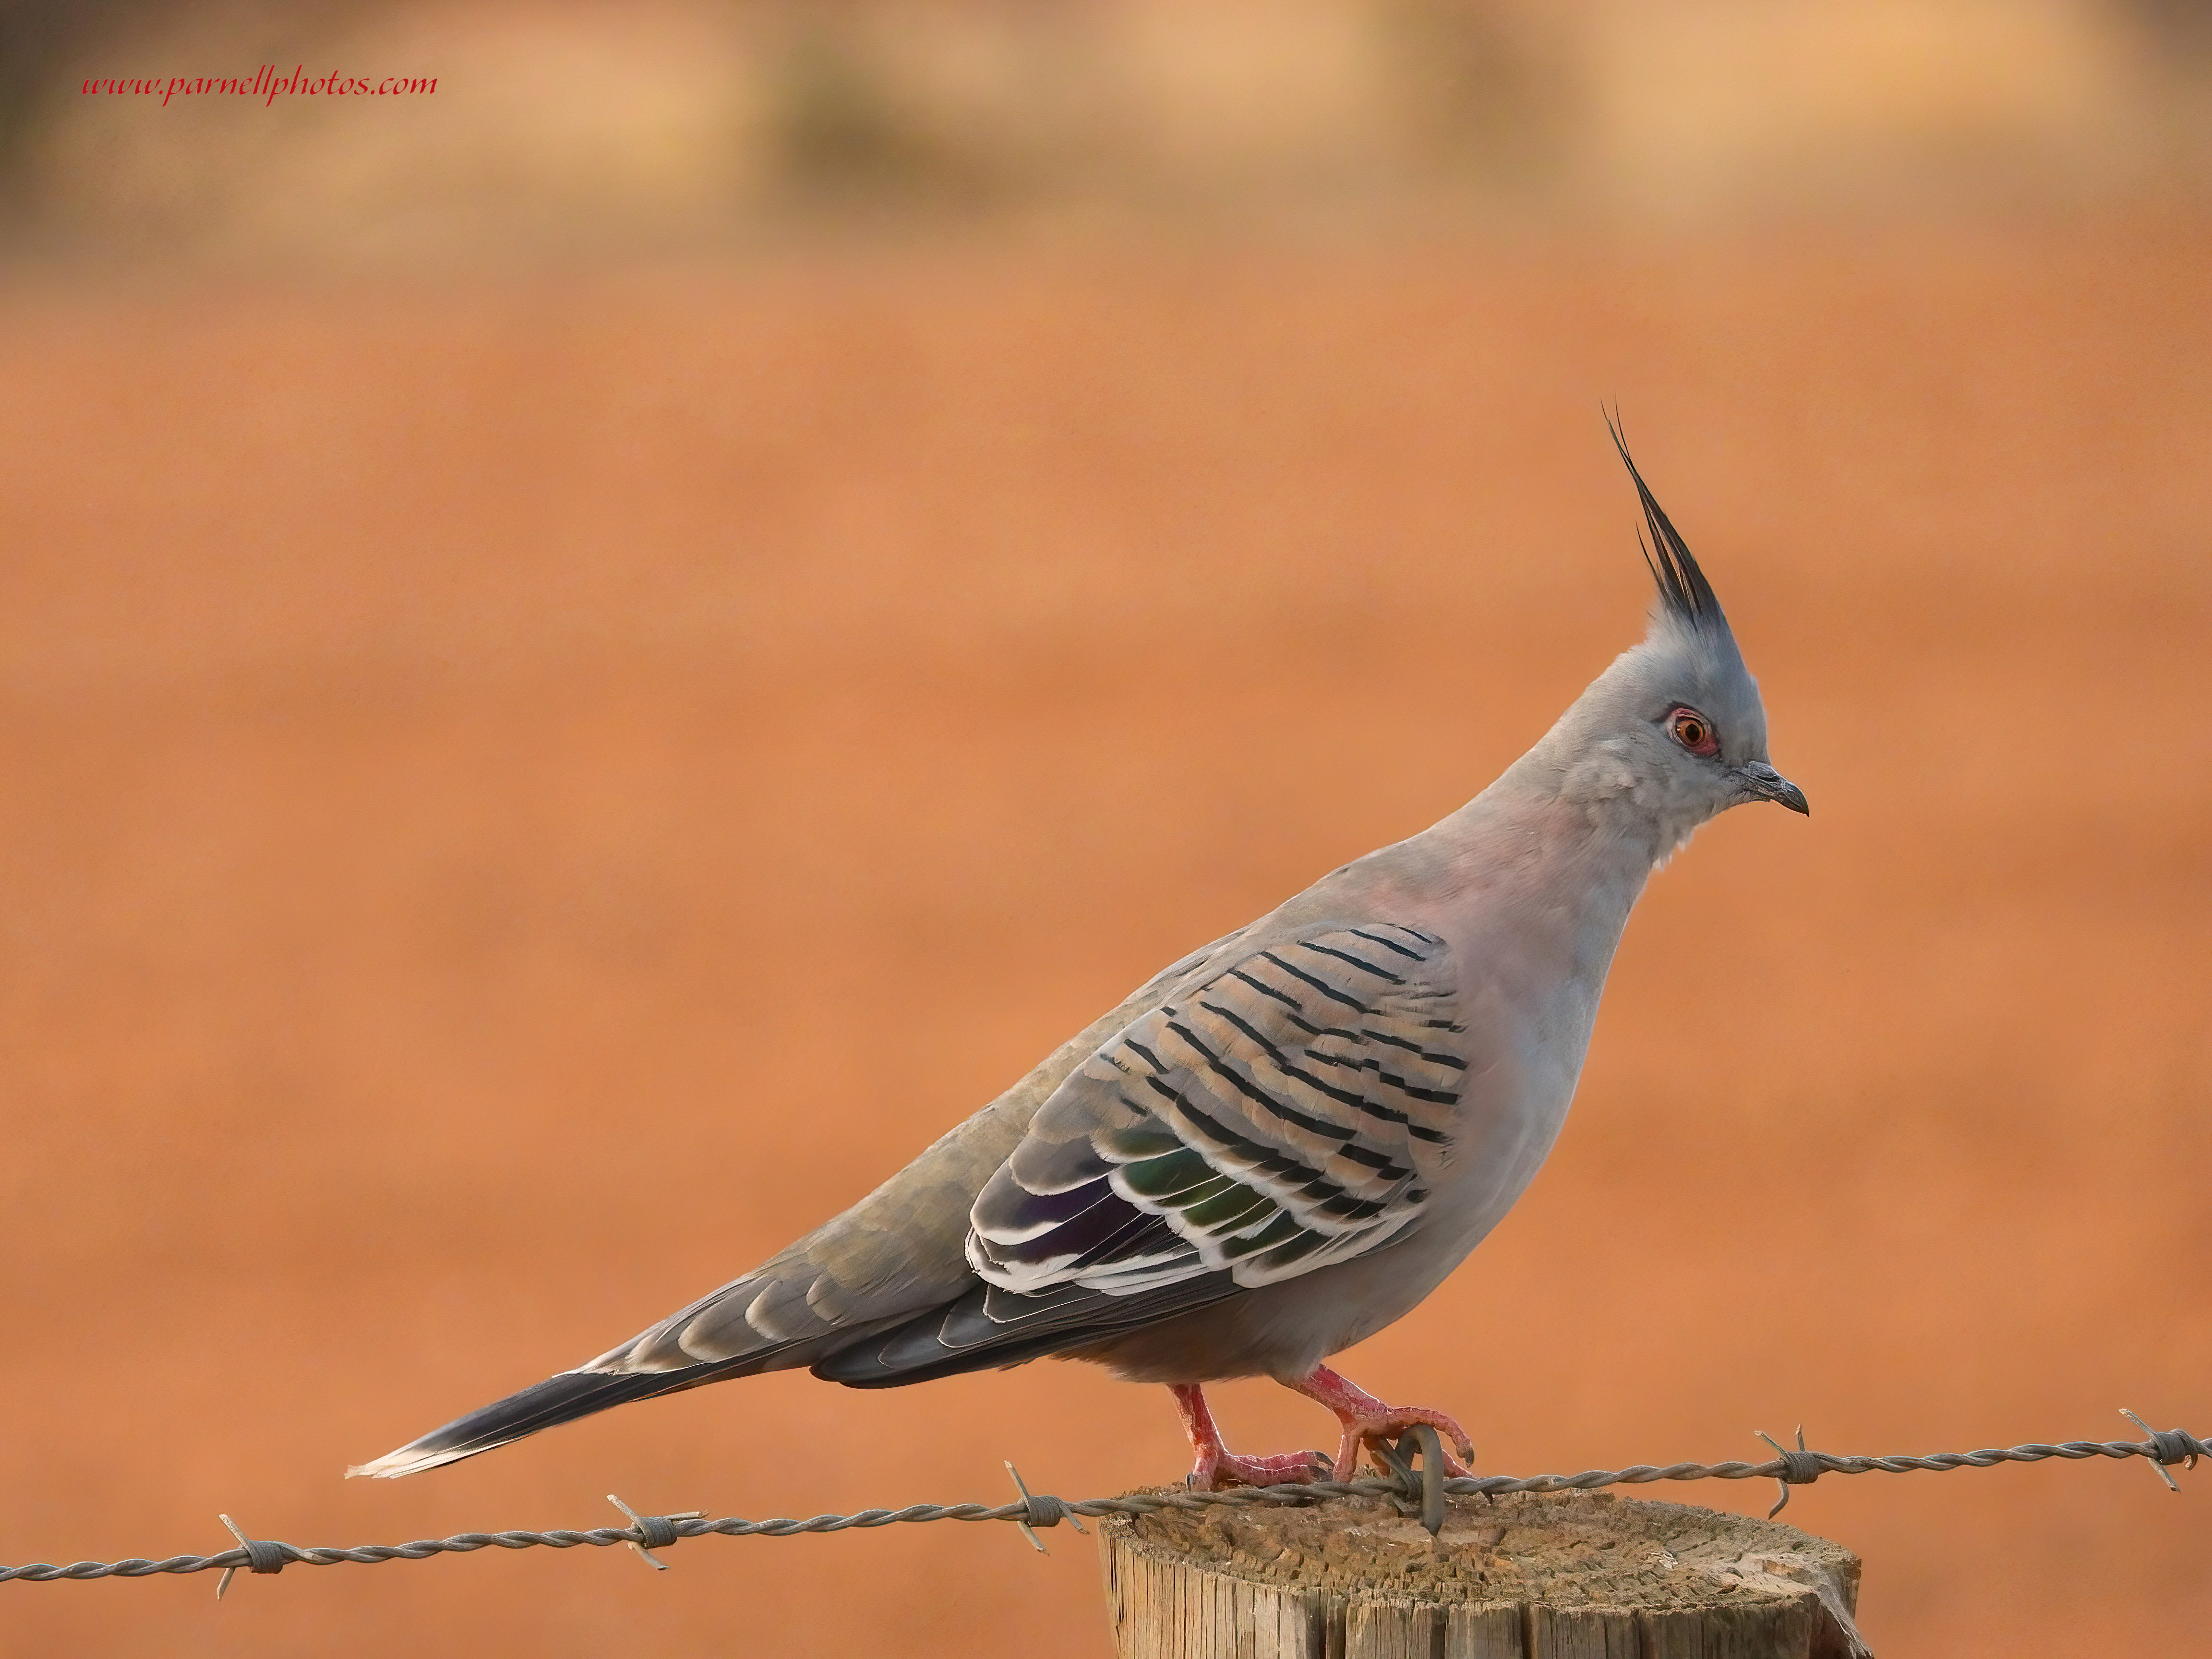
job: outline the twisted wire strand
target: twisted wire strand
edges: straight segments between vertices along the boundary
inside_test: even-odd
[[[800,1517],[707,1519],[695,1515],[641,1516],[633,1526],[575,1530],[473,1532],[400,1544],[304,1547],[256,1539],[215,1554],[0,1566],[0,1582],[132,1578],[210,1571],[276,1573],[288,1565],[370,1565],[500,1549],[653,1547],[706,1535],[780,1537],[939,1521],[1002,1521],[1042,1528],[1070,1516],[1140,1516],[1167,1510],[1297,1505],[1345,1496],[1407,1495],[1405,1481],[1366,1477],[1212,1492],[1188,1490],[1138,1492],[1073,1502],[1041,1493],[1007,1504],[919,1504]],[[1451,1496],[1556,1492],[1665,1482],[1769,1478],[1790,1486],[1807,1483],[1825,1474],[1939,1472],[2057,1460],[2147,1458],[2157,1466],[2194,1462],[2212,1447],[2182,1430],[2148,1431],[2144,1442],[2076,1440],[1917,1456],[1841,1455],[1800,1449],[1765,1462],[1680,1462],[1559,1475],[1457,1477],[1441,1483]]]

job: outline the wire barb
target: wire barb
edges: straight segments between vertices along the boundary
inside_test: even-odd
[[[2152,1458],[2154,1468],[2171,1492],[2178,1493],[2182,1490],[2166,1466],[2179,1462],[2193,1471],[2199,1455],[2205,1449],[2203,1443],[2182,1431],[2154,1431],[2131,1410],[2123,1407],[2119,1411],[2146,1433],[2152,1449],[2145,1454]]]
[[[233,1534],[246,1556],[246,1568],[255,1574],[276,1574],[292,1560],[301,1554],[288,1544],[251,1539],[228,1514],[219,1514],[218,1518]],[[238,1569],[236,1565],[225,1565],[216,1591],[216,1598],[221,1601]]]
[[[665,1571],[669,1567],[652,1553],[653,1549],[668,1547],[685,1535],[676,1526],[678,1522],[704,1520],[704,1510],[676,1511],[666,1515],[642,1516],[614,1494],[608,1493],[606,1498],[629,1519],[639,1538],[621,1540],[647,1564],[657,1571]]]
[[[1374,1444],[1374,1452],[1388,1468],[1400,1499],[1401,1512],[1412,1514],[1416,1504],[1421,1523],[1433,1539],[1439,1534],[1446,1516],[1445,1462],[1440,1435],[1432,1425],[1417,1422],[1401,1431],[1393,1442]]]
[[[1015,1520],[1025,1539],[1039,1554],[1050,1554],[1036,1536],[1035,1528],[1054,1527],[1065,1518],[1079,1534],[1088,1534],[1068,1503],[1050,1494],[1032,1494],[1012,1461],[1005,1460],[1004,1466],[1023,1498],[1019,1506],[1009,1506],[1020,1511],[1008,1517]]]
[[[1797,1425],[1796,1449],[1784,1446],[1763,1431],[1754,1430],[1755,1434],[1777,1451],[1782,1467],[1776,1475],[1780,1494],[1766,1516],[1771,1521],[1788,1505],[1790,1498],[1790,1486],[1796,1484],[1811,1484],[1828,1469],[1821,1454],[1807,1450],[1802,1424]]]
[[[657,1568],[665,1565],[646,1553],[680,1539],[708,1535],[781,1537],[945,1520],[1015,1522],[1035,1543],[1034,1529],[1083,1516],[1134,1516],[1221,1505],[1249,1508],[1316,1503],[1335,1498],[1407,1497],[1411,1488],[1403,1478],[1322,1480],[1203,1492],[1180,1486],[1073,1502],[1030,1492],[1009,1463],[1021,1501],[996,1506],[971,1503],[757,1520],[732,1516],[708,1521],[700,1510],[647,1517],[609,1495],[632,1525],[576,1531],[469,1533],[396,1545],[303,1547],[248,1537],[228,1516],[222,1517],[239,1546],[213,1555],[0,1566],[0,1581],[51,1582],[222,1571],[218,1594],[239,1568],[273,1574],[290,1564],[319,1566],[420,1559],[482,1550],[631,1546]],[[1436,1481],[1444,1497],[1577,1492],[1662,1482],[1774,1478],[1787,1488],[1831,1474],[1936,1472],[2061,1460],[2146,1458],[2161,1471],[2212,1451],[2212,1445],[2181,1429],[2158,1431],[2143,1426],[2148,1441],[2074,1441],[1917,1456],[1845,1456],[1804,1449],[1784,1448],[1763,1435],[1780,1455],[1766,1462],[1678,1463],[1561,1474],[1458,1476]],[[1443,1467],[1416,1432],[1425,1516],[1431,1497],[1429,1470]],[[1395,1449],[1402,1464],[1411,1459],[1402,1435]]]

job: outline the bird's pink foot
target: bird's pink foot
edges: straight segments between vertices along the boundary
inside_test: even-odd
[[[1196,1457],[1187,1483],[1201,1490],[1221,1490],[1236,1486],[1263,1486],[1326,1479],[1330,1467],[1327,1455],[1318,1450],[1255,1457],[1240,1456],[1225,1448],[1198,1384],[1170,1385]]]
[[[1330,1462],[1326,1453],[1316,1449],[1297,1453],[1249,1457],[1235,1454],[1224,1448],[1209,1454],[1200,1453],[1186,1483],[1200,1490],[1218,1491],[1237,1486],[1262,1486],[1329,1479]]]
[[[1343,1429],[1332,1478],[1343,1481],[1354,1478],[1363,1452],[1371,1455],[1379,1470],[1389,1471],[1375,1448],[1393,1442],[1407,1429],[1420,1424],[1434,1427],[1445,1443],[1445,1473],[1449,1477],[1470,1476],[1474,1453],[1469,1437],[1451,1416],[1432,1408],[1389,1406],[1324,1366],[1289,1385],[1328,1408],[1337,1416]]]

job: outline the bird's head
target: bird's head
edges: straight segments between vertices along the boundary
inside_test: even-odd
[[[1806,797],[1770,763],[1765,708],[1712,587],[1636,467],[1616,426],[1613,434],[1640,496],[1650,538],[1644,551],[1658,587],[1647,637],[1620,659],[1592,685],[1563,723],[1576,738],[1565,781],[1571,794],[1631,806],[1656,826],[1661,857],[1680,845],[1698,825],[1732,805],[1768,800],[1808,814]]]

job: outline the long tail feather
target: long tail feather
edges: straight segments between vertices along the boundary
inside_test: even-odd
[[[733,1374],[746,1362],[707,1364],[667,1371],[623,1373],[581,1371],[562,1373],[477,1409],[377,1459],[347,1469],[347,1477],[397,1478],[461,1460],[508,1443],[549,1427],[634,1401],[685,1389]]]

